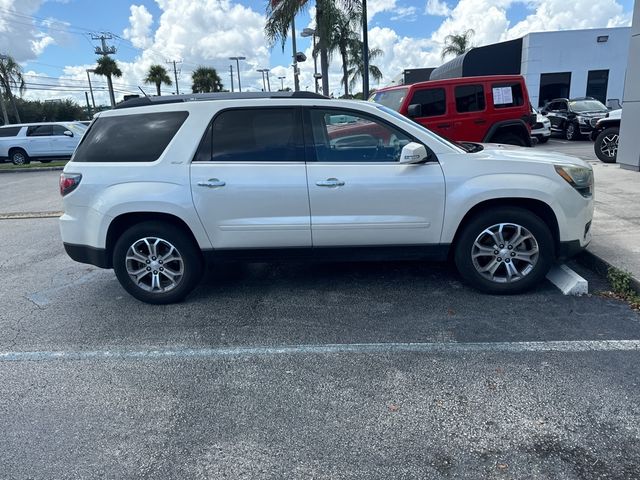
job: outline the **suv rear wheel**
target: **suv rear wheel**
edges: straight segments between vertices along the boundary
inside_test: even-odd
[[[602,161],[606,163],[615,163],[617,158],[617,154],[619,139],[619,127],[609,127],[598,134],[594,144],[594,149],[597,157]]]
[[[18,148],[11,150],[9,155],[11,162],[15,165],[27,165],[30,163],[30,159],[24,150]]]
[[[555,255],[553,238],[547,225],[537,216],[528,210],[512,207],[493,209],[480,213],[464,226],[455,247],[455,263],[462,277],[475,288],[488,293],[501,294],[510,294],[525,291],[543,279],[550,269]]]
[[[577,140],[580,138],[580,134],[578,125],[572,122],[566,125],[564,135],[565,133],[565,138],[570,141]]]
[[[126,230],[116,242],[113,254],[113,265],[117,278],[125,290],[137,299],[147,303],[158,304],[166,304],[181,301],[195,288],[201,278],[203,267],[198,248],[179,228],[165,223],[152,221],[138,224]]]

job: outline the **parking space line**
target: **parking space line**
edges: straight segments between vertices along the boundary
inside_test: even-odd
[[[47,218],[52,218],[59,217],[64,213],[61,211],[50,211],[48,212],[24,212],[4,213],[0,213],[0,220],[30,219]]]
[[[467,353],[588,352],[640,351],[640,340],[577,340],[573,341],[507,342],[452,343],[378,343],[356,344],[301,345],[273,347],[264,346],[248,347],[191,348],[134,349],[125,349],[82,351],[18,351],[0,352],[0,362],[81,360],[169,359],[174,358],[207,358],[288,355],[341,354],[432,353],[456,354]]]

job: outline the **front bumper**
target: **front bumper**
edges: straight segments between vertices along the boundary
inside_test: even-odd
[[[94,265],[100,268],[112,268],[111,261],[108,257],[106,249],[68,243],[64,243],[65,250],[69,257],[78,262]]]

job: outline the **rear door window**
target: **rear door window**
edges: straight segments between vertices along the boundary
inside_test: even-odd
[[[60,136],[64,135],[64,132],[68,130],[68,129],[60,125],[53,125],[52,128],[52,135],[56,136]]]
[[[484,89],[482,85],[464,85],[455,87],[455,91],[456,109],[458,113],[463,113],[481,111],[485,109],[485,104]]]
[[[494,107],[498,109],[520,106],[524,105],[524,95],[522,85],[518,82],[513,83],[508,83],[492,84],[492,95]]]
[[[77,149],[74,158],[74,162],[152,162],[157,160],[164,151],[188,116],[188,112],[183,111],[166,112],[100,117],[93,122]]]
[[[420,104],[422,108],[422,117],[438,116],[446,113],[446,97],[444,88],[433,88],[429,89],[416,90],[409,104]]]
[[[36,126],[32,126],[28,127],[27,132],[27,136],[37,137],[46,136],[51,136],[53,131],[52,125],[40,125]]]
[[[223,111],[215,117],[202,140],[194,161],[233,162],[269,162],[304,161],[304,145],[302,131],[301,110],[296,108],[250,108],[248,109],[235,109]]]

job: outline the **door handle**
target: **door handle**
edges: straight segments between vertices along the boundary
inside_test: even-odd
[[[486,120],[480,119],[474,121],[475,124],[485,124],[486,122]]]
[[[439,124],[438,123],[437,128],[450,128],[451,126],[450,122],[445,124]]]
[[[226,182],[220,180],[216,178],[213,178],[206,181],[202,181],[197,183],[197,185],[201,187],[214,188],[222,187],[226,185]]]
[[[317,181],[316,184],[317,186],[326,187],[337,187],[344,186],[345,184],[346,183],[335,178],[329,178],[329,179],[322,181]]]

